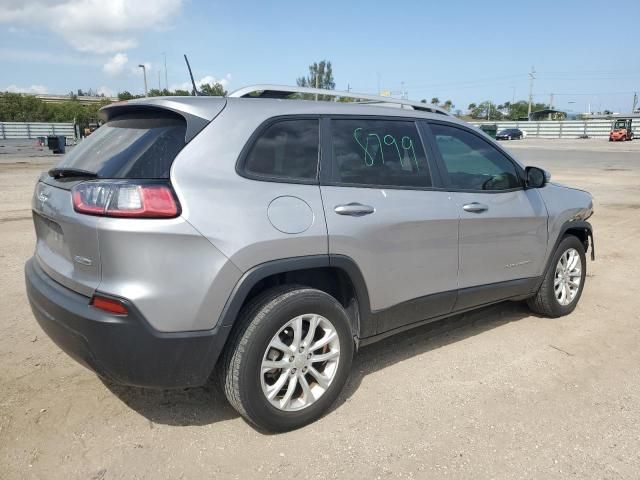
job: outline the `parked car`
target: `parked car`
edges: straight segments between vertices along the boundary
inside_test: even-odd
[[[521,130],[514,128],[510,128],[508,129],[504,129],[497,133],[496,138],[498,140],[520,140],[524,138],[524,134]]]
[[[148,98],[108,105],[100,111],[105,123],[37,181],[32,204],[37,241],[34,256],[25,264],[27,290],[33,313],[44,331],[68,354],[109,382],[156,388],[191,387],[205,384],[211,376],[219,378],[228,400],[247,421],[263,430],[280,431],[297,428],[322,416],[342,390],[358,347],[434,320],[506,300],[526,300],[534,313],[555,318],[572,312],[580,299],[586,278],[586,253],[592,241],[592,198],[587,192],[550,183],[548,173],[534,166],[524,167],[508,152],[477,129],[434,106],[357,94],[369,104],[277,99],[295,92],[314,96],[316,89],[263,86],[240,90],[227,98],[203,97]]]

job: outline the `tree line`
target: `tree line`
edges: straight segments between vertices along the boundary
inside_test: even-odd
[[[208,84],[201,84],[199,88],[198,93],[203,96],[226,96],[228,92],[224,89],[223,85],[219,83],[212,84],[206,83]],[[189,96],[195,93],[192,91],[180,89],[170,90],[166,89],[149,89],[147,97],[170,96]],[[120,101],[140,98],[144,98],[144,95],[133,94],[128,91],[122,91],[124,92],[119,92],[117,96]]]
[[[48,103],[32,95],[25,95],[17,93],[0,93],[0,121],[9,122],[75,122],[81,124],[87,124],[91,119],[96,118],[98,110],[102,107],[112,102],[108,98],[98,103],[87,105],[82,104],[77,98],[57,103]]]
[[[474,119],[503,120],[514,120],[527,119],[529,105],[528,101],[522,100],[515,102],[505,102],[499,105],[488,100],[477,104],[471,102],[468,106],[469,116]],[[532,103],[531,112],[545,109],[549,107],[546,103]]]
[[[99,102],[87,105],[80,102],[80,98],[84,96],[93,96],[81,90],[69,93],[69,100],[54,103],[46,102],[33,95],[5,92],[0,92],[0,121],[5,122],[74,122],[82,125],[87,124],[97,119],[99,109],[111,103],[110,99],[106,97]],[[199,93],[205,96],[226,96],[227,92],[220,83],[214,84],[204,84],[200,86]],[[151,89],[148,93],[149,97],[162,96],[187,96],[193,94],[186,90]],[[145,97],[143,95],[135,95],[127,91],[118,92],[117,98],[122,101]]]

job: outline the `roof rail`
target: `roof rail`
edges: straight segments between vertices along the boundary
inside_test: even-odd
[[[235,98],[262,98],[283,99],[288,97],[289,95],[298,93],[303,94],[319,95],[335,97],[336,101],[339,97],[346,98],[350,98],[365,101],[357,103],[374,104],[387,104],[400,105],[401,108],[408,107],[415,110],[450,115],[448,111],[440,107],[430,104],[422,103],[408,100],[354,92],[350,91],[340,91],[305,87],[262,84],[264,85],[254,85],[241,88],[229,94],[228,97]]]

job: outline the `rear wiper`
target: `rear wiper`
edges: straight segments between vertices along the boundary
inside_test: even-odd
[[[97,173],[86,170],[81,169],[60,167],[58,168],[53,168],[48,171],[49,176],[53,177],[54,179],[67,178],[77,177],[94,178],[98,177]]]

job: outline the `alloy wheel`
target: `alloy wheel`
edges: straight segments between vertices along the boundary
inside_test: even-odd
[[[559,304],[563,306],[569,305],[576,297],[579,291],[582,278],[582,262],[578,252],[575,248],[570,248],[561,255],[556,266],[554,281],[554,291],[555,297]]]
[[[260,379],[263,393],[271,404],[279,410],[288,411],[296,411],[304,409],[317,401],[327,390],[336,376],[340,357],[340,343],[338,334],[333,324],[323,316],[309,313],[298,316],[287,322],[273,337],[269,343],[263,356],[260,371]]]

